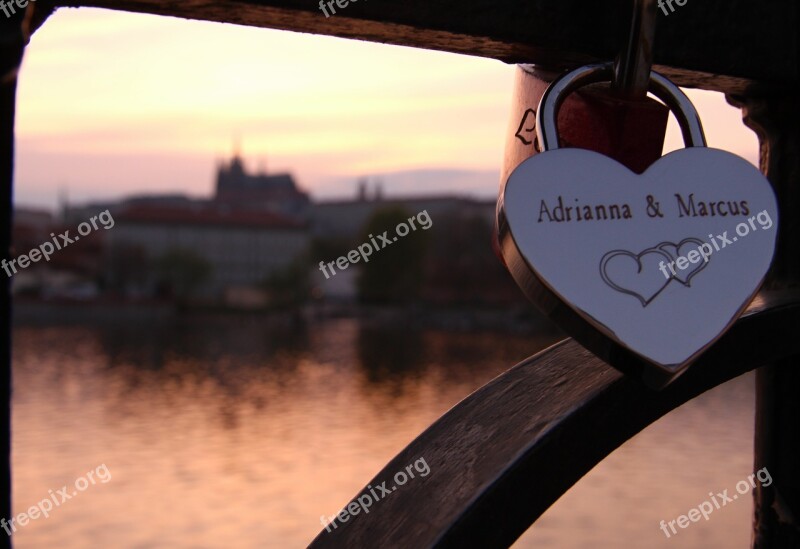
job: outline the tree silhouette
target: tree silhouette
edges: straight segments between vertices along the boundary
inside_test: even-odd
[[[157,258],[154,263],[159,288],[165,293],[175,297],[182,302],[188,300],[209,278],[213,269],[209,262],[199,255],[189,249],[173,248]]]
[[[504,304],[521,302],[521,294],[510,276],[491,249],[492,225],[482,217],[454,212],[438,217],[436,221],[438,229],[434,236],[426,264],[425,283],[423,295],[427,300],[439,304],[476,306],[488,304]]]
[[[405,236],[397,236],[396,227],[402,223],[408,225],[408,220],[413,214],[400,207],[387,207],[374,212],[365,225],[361,237],[361,242],[368,243],[377,242],[381,249],[373,251],[367,262],[359,262],[360,272],[357,281],[358,296],[362,302],[380,303],[399,303],[417,300],[423,283],[425,254],[429,238],[427,232],[417,226],[417,230],[412,230]],[[385,234],[391,244],[387,245],[377,236]]]

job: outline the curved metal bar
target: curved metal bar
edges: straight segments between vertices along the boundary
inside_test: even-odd
[[[613,78],[613,63],[585,65],[569,72],[553,82],[544,93],[538,105],[536,116],[536,132],[542,151],[553,150],[559,148],[557,116],[563,100],[572,92],[581,87],[594,83],[609,81]],[[650,76],[649,91],[666,104],[677,117],[686,146],[706,146],[704,131],[697,111],[686,95],[668,79],[652,70]]]
[[[430,475],[414,479],[371,506],[368,514],[360,513],[328,532],[323,530],[310,545],[313,549],[363,547],[470,547],[497,548],[510,546],[541,514],[587,472],[620,445],[665,414],[702,393],[766,362],[800,355],[800,341],[794,332],[800,320],[800,303],[795,295],[759,296],[746,315],[682,376],[666,389],[657,393],[612,369],[570,339],[560,343],[505,372],[455,406],[397,455],[368,485],[394,485],[393,474],[422,457],[430,467]],[[366,487],[355,496],[369,493]]]

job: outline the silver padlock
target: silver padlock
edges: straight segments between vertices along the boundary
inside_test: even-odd
[[[497,205],[501,252],[511,274],[527,296],[568,333],[608,363],[654,387],[663,387],[680,374],[733,324],[757,293],[772,261],[777,233],[777,203],[769,182],[752,164],[728,152],[707,147],[701,121],[691,101],[669,79],[652,71],[648,90],[670,108],[677,118],[687,147],[665,155],[639,176],[610,158],[585,149],[559,148],[556,120],[560,104],[571,91],[590,83],[611,81],[612,64],[582,66],[553,82],[543,96],[537,110],[537,136],[544,152],[522,162],[505,181]]]

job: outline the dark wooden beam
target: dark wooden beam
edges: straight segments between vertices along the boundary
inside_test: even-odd
[[[12,517],[11,496],[11,433],[10,429],[11,397],[11,311],[10,280],[5,276],[0,276],[0,321],[3,325],[0,329],[0,518],[8,518]],[[12,193],[13,127],[16,80],[0,82],[0,209],[2,216],[0,223],[0,248],[3,258],[9,258],[9,254],[11,239]],[[11,538],[3,532],[0,536],[0,549],[11,548]]]
[[[337,36],[494,58],[511,63],[535,63],[556,68],[571,67],[586,61],[614,58],[626,38],[632,2],[620,0],[594,2],[568,0],[357,0],[327,19],[320,10],[317,0],[189,0],[171,1],[149,0],[55,0],[55,6],[89,6]],[[752,80],[780,86],[792,86],[798,83],[798,34],[800,6],[791,0],[705,0],[688,3],[666,16],[660,10],[654,53],[656,68],[681,85],[741,93]]]
[[[10,257],[12,218],[14,131],[17,72],[28,37],[27,27],[22,12],[12,17],[0,16],[0,258],[6,259]],[[10,410],[11,386],[11,312],[10,279],[0,270],[0,338],[0,518],[12,518],[11,491],[11,471],[10,467],[11,453]],[[2,532],[0,536],[0,549],[11,548],[11,537]]]
[[[800,546],[800,422],[800,360],[790,359],[763,366],[757,373],[756,421],[754,471],[766,467],[773,479],[769,486],[758,486],[755,492],[753,549],[765,549]],[[800,155],[800,86],[792,91],[756,87],[742,97],[729,97],[729,101],[742,108],[745,123],[758,134],[761,146],[761,168],[770,181],[779,200],[780,223],[776,257],[764,286],[777,292],[800,288]],[[793,326],[794,337],[800,336],[800,322]]]

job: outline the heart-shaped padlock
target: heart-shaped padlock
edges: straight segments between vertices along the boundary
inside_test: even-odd
[[[585,149],[559,149],[555,116],[565,95],[585,84],[611,80],[611,64],[582,66],[553,82],[541,100],[537,114],[537,133],[543,152],[523,161],[511,174],[500,192],[497,223],[502,254],[511,274],[529,298],[568,333],[608,363],[656,388],[668,384],[729,328],[755,296],[772,262],[777,234],[777,203],[769,182],[755,167],[734,154],[706,147],[702,126],[691,101],[665,77],[652,72],[649,90],[672,110],[678,119],[687,147],[663,156],[639,176],[612,159]]]

